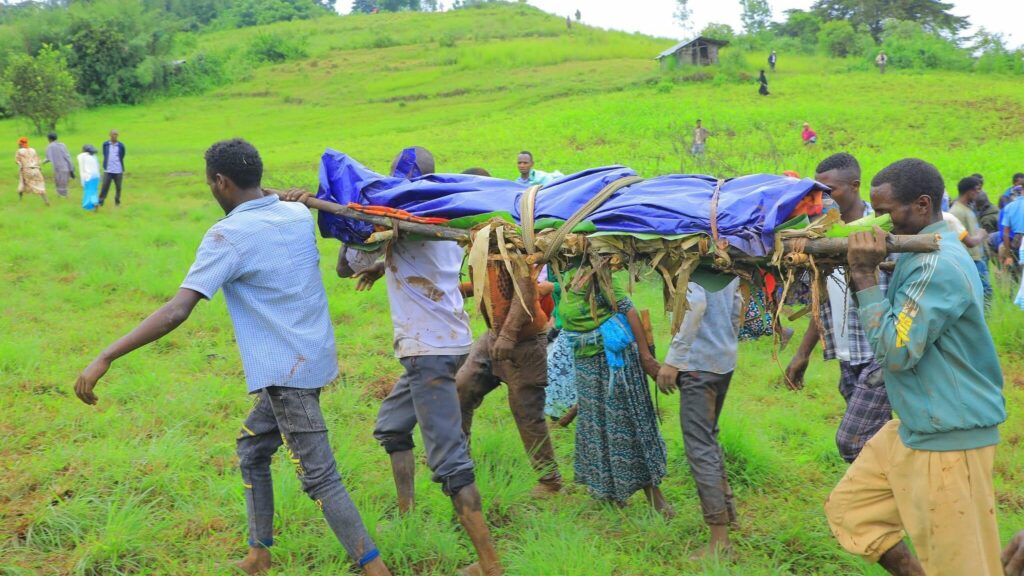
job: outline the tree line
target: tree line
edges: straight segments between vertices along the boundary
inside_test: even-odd
[[[784,21],[773,21],[769,0],[738,0],[741,11],[742,31],[738,32],[726,24],[713,23],[698,31],[700,35],[729,41],[747,49],[774,49],[804,53],[821,52],[837,58],[856,57],[867,63],[872,61],[880,50],[886,50],[891,68],[944,69],[967,71],[1015,73],[1024,72],[1024,47],[1010,48],[1002,35],[981,29],[970,37],[962,34],[971,25],[968,18],[950,13],[954,5],[938,0],[817,0],[809,10],[786,9]],[[676,19],[683,29],[691,32],[692,14],[688,0],[677,0]]]

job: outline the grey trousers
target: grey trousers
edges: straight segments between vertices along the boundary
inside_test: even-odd
[[[455,375],[466,359],[466,355],[456,356],[412,356],[399,359],[405,371],[381,406],[376,421],[374,436],[389,454],[414,449],[413,430],[419,422],[433,482],[440,483],[444,493],[452,497],[462,488],[475,482],[474,465],[469,456],[466,437],[462,429],[461,409],[455,382]]]
[[[732,491],[726,476],[724,455],[718,441],[718,422],[733,373],[723,374],[692,371],[679,373],[677,381],[680,393],[680,420],[683,434],[686,457],[695,481],[705,521],[710,525],[727,525],[736,521],[736,511]]]
[[[340,478],[328,440],[326,427],[319,404],[320,389],[305,389],[278,387],[268,387],[259,392],[254,406],[244,423],[237,441],[237,449],[245,490],[250,541],[251,547],[270,547],[273,543],[273,527],[274,507],[270,464],[272,455],[283,445],[296,470],[304,491],[318,505],[331,528],[352,559],[362,564],[376,556],[377,550]]]

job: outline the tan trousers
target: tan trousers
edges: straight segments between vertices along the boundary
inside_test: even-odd
[[[1000,545],[995,513],[995,503],[992,475],[995,446],[970,450],[943,452],[924,451],[907,448],[898,437],[899,419],[886,424],[866,445],[826,501],[825,509],[832,532],[846,551],[875,562],[907,534],[926,573],[930,576],[1001,576]]]

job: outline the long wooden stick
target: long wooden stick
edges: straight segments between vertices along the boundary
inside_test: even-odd
[[[418,223],[378,216],[365,213],[331,202],[324,201],[308,195],[301,201],[305,206],[322,211],[390,228],[396,224],[400,232],[407,232],[430,238],[466,242],[470,241],[470,234],[466,231],[456,229],[444,226]],[[265,191],[283,196],[285,192],[272,189],[265,189]]]
[[[470,232],[441,225],[424,224],[368,214],[338,204],[317,199],[308,195],[302,202],[306,206],[338,215],[390,228],[397,224],[398,232],[407,232],[430,238],[463,242],[470,242]],[[782,241],[786,252],[799,251],[816,256],[831,255],[846,257],[848,238],[819,238],[815,239],[789,239]],[[933,234],[891,236],[887,238],[888,253],[918,253],[931,252],[938,249],[938,236]],[[369,241],[375,242],[388,240],[393,237],[393,232],[389,230],[372,234]],[[754,260],[755,258],[736,252],[733,259],[737,261]],[[282,196],[284,192],[266,188],[267,192]],[[757,258],[759,262],[764,258]]]

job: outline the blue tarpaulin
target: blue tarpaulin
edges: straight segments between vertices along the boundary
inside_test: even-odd
[[[322,157],[317,198],[345,205],[352,203],[381,206],[404,210],[416,216],[456,219],[495,213],[508,215],[519,223],[519,201],[526,187],[513,181],[464,174],[431,174],[409,179],[384,176],[370,170],[343,153],[328,149]],[[649,179],[618,190],[586,220],[590,231],[652,234],[665,236],[695,233],[711,234],[710,210],[717,179],[701,175],[669,175]],[[719,191],[716,215],[719,237],[728,241],[730,245],[752,256],[765,256],[772,248],[774,229],[784,222],[807,194],[824,188],[814,180],[764,174],[728,179]],[[545,186],[537,193],[535,220],[567,220],[585,203],[608,184],[623,177],[637,175],[633,170],[622,166],[609,166],[568,175]],[[352,243],[362,243],[374,229],[370,224],[320,211],[319,224],[321,235]]]

